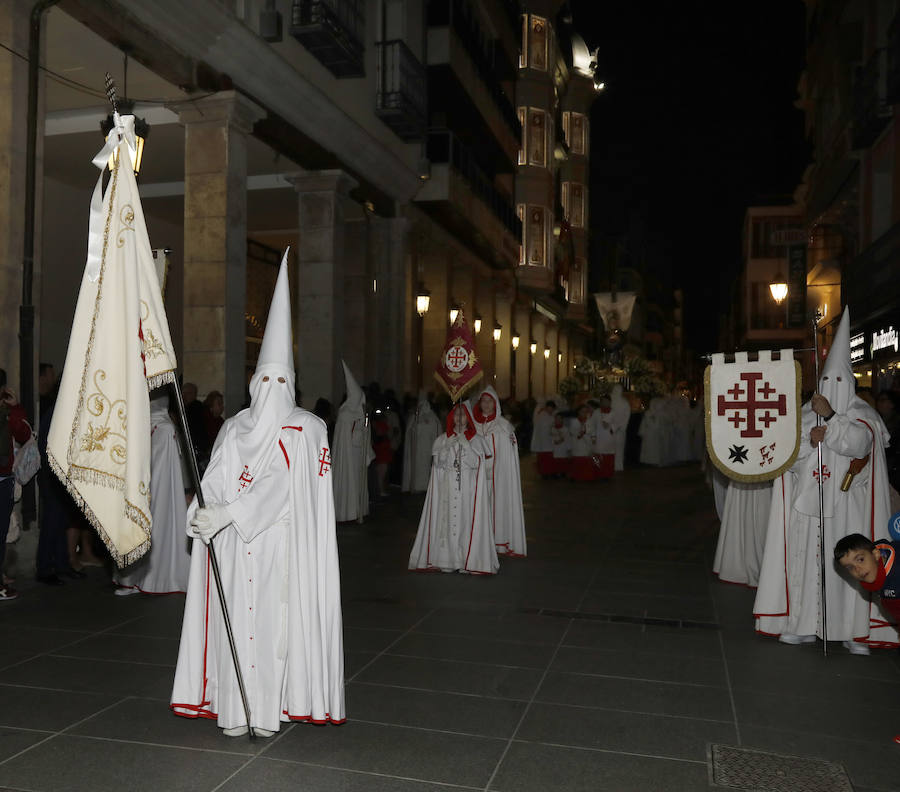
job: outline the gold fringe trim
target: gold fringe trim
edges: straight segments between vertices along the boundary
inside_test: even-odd
[[[163,372],[158,373],[147,378],[148,390],[152,390],[169,383],[176,383],[176,376],[174,370],[168,370]]]
[[[79,508],[96,531],[113,558],[116,564],[120,569],[135,562],[148,552],[151,546],[150,523],[143,511],[127,501],[124,516],[137,525],[146,535],[145,541],[126,553],[121,553],[114,543],[89,505],[59,464],[52,452],[48,448],[47,453],[48,461],[53,472],[62,483]]]

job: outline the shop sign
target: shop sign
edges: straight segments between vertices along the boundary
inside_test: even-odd
[[[900,347],[900,340],[898,340],[898,331],[891,326],[886,329],[878,330],[872,333],[871,346],[871,352],[874,358],[875,353],[880,350],[891,349],[896,353]]]
[[[850,340],[850,356],[851,366],[863,361],[864,361],[866,355],[865,342],[865,333],[859,333],[859,334],[852,336]]]

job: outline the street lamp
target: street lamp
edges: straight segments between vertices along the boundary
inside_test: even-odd
[[[496,343],[501,340],[502,332],[502,324],[496,323],[493,330],[493,341]]]
[[[455,303],[449,312],[450,323],[452,326],[455,322],[459,313],[459,308]]]
[[[519,334],[514,330],[511,339],[511,343],[513,350],[517,350],[520,342],[520,338]]]
[[[537,345],[535,341],[531,339],[529,346],[530,351],[531,355],[535,354],[537,349]]]
[[[430,292],[420,284],[416,297],[416,311],[419,316],[423,318],[429,309],[430,303]]]
[[[776,275],[774,281],[769,284],[770,293],[776,304],[780,305],[786,297],[788,292],[788,286],[782,273],[779,271]]]
[[[544,357],[545,359],[549,359],[551,351],[550,347],[549,346],[545,346],[544,353]]]
[[[558,352],[557,359],[558,363],[561,363],[562,361],[562,352]]]
[[[473,321],[474,331],[476,335],[480,333],[482,325],[482,319],[480,315],[476,314]]]

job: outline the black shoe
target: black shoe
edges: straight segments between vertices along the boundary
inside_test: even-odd
[[[77,570],[73,568],[69,568],[62,573],[64,576],[74,579],[82,579],[87,577],[87,573],[82,570]]]
[[[37,576],[37,581],[48,585],[56,586],[65,585],[65,581],[62,580],[58,575],[54,574],[49,575]]]

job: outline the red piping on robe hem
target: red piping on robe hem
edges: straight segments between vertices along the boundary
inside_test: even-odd
[[[310,715],[301,716],[291,715],[287,710],[283,710],[282,714],[287,716],[292,722],[302,722],[311,723],[317,725],[325,725],[329,724],[336,725],[341,725],[345,723],[347,719],[345,718],[337,720],[331,718],[330,714],[326,712],[325,719],[315,719]]]
[[[281,440],[279,438],[279,445],[283,453],[288,469],[290,469],[290,461],[287,454],[286,450]]]

